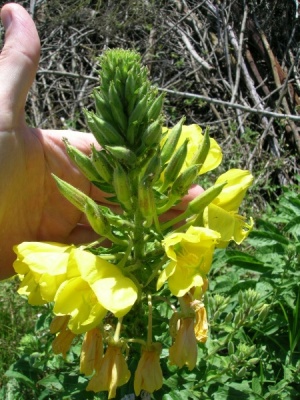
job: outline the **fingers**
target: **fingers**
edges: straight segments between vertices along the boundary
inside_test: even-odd
[[[7,4],[1,8],[1,19],[6,32],[4,46],[0,56],[0,131],[9,130],[18,126],[23,122],[26,97],[35,76],[39,61],[40,45],[39,37],[32,19],[22,6],[15,4]]]

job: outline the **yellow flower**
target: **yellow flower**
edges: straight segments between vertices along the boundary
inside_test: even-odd
[[[28,296],[28,302],[32,305],[41,305],[53,301],[57,290],[60,285],[66,278],[78,273],[77,269],[71,269],[67,267],[70,253],[74,248],[74,246],[65,245],[57,243],[35,242],[24,242],[12,248],[17,255],[17,258],[13,265],[14,269],[19,275],[22,281],[18,292],[19,294]]]
[[[138,364],[134,379],[134,389],[136,396],[139,396],[141,390],[145,390],[146,392],[151,393],[161,388],[163,383],[163,377],[160,363],[161,343],[155,343],[150,346],[148,346],[142,349],[142,354]]]
[[[176,365],[180,368],[186,364],[190,371],[195,367],[197,360],[197,344],[194,329],[194,317],[188,317],[180,319],[180,326],[177,332],[176,338],[174,344],[170,347],[169,352],[169,358],[171,364]]]
[[[177,150],[185,141],[187,139],[189,140],[187,150],[187,156],[184,164],[180,172],[182,172],[187,168],[194,164],[194,157],[202,143],[204,135],[203,136],[201,127],[195,124],[190,125],[183,125],[181,135],[176,147]],[[206,159],[199,173],[201,175],[216,168],[221,163],[222,159],[222,153],[221,149],[217,143],[213,138],[210,138],[210,149]],[[171,129],[167,129],[166,133],[162,141],[161,145],[163,145]]]
[[[82,344],[80,360],[80,372],[86,375],[90,375],[95,371],[93,370],[99,371],[101,363],[103,354],[103,338],[101,332],[99,328],[94,328],[86,333]]]
[[[216,184],[227,182],[222,191],[205,210],[203,217],[205,227],[218,231],[221,235],[220,247],[225,247],[231,239],[232,240],[239,244],[246,238],[253,228],[253,221],[251,217],[248,223],[244,217],[238,214],[238,209],[245,195],[247,190],[253,181],[253,177],[250,172],[238,169],[232,169],[221,175],[217,180]]]
[[[161,273],[158,279],[157,286],[157,291],[161,288],[164,282],[168,280],[169,289],[176,297],[181,297],[193,287],[199,287],[203,286],[205,275],[208,273],[211,266],[214,249],[220,238],[220,234],[213,230],[201,227],[195,227],[191,226],[185,233],[172,233],[165,238],[162,243],[166,253],[171,261]]]
[[[90,381],[86,389],[88,391],[92,391],[96,392],[103,391],[108,391],[108,400],[116,397],[116,391],[117,387],[121,386],[127,383],[130,378],[131,374],[127,366],[126,361],[122,352],[121,344],[117,343],[115,344],[109,344],[104,356],[102,360],[99,368],[94,375]]]
[[[57,315],[70,315],[69,327],[73,332],[77,334],[85,332],[94,328],[100,323],[105,316],[108,310],[115,314],[116,317],[122,317],[128,312],[136,300],[137,296],[137,289],[134,283],[128,278],[123,275],[119,268],[114,265],[87,251],[77,248],[70,253],[69,264],[77,265],[80,275],[72,278],[62,283],[57,291],[55,298],[54,313]]]

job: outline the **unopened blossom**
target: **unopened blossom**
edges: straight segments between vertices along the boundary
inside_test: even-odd
[[[86,389],[88,391],[100,392],[101,391],[108,391],[108,399],[116,398],[116,392],[117,388],[125,384],[129,381],[131,374],[129,370],[124,356],[122,352],[122,345],[119,343],[113,343],[108,345],[107,349],[99,367],[94,375],[91,379]]]
[[[173,345],[169,348],[169,354],[170,364],[178,366],[180,368],[187,364],[188,369],[191,370],[195,367],[197,360],[197,343],[194,328],[194,317],[180,318],[180,325],[176,335],[175,341]]]
[[[97,327],[85,333],[82,345],[80,359],[80,372],[86,375],[92,375],[93,372],[99,370],[102,361],[103,351],[103,337],[100,329]]]
[[[224,247],[232,240],[239,244],[249,235],[253,227],[253,221],[251,217],[248,223],[245,217],[238,214],[238,209],[245,195],[247,190],[251,185],[253,181],[253,177],[249,171],[237,169],[232,169],[221,175],[217,180],[216,184],[227,182],[221,192],[204,211],[203,219],[206,227],[218,231],[221,235],[221,239],[219,247]]]
[[[41,305],[53,301],[57,290],[60,285],[65,279],[74,275],[78,274],[77,268],[73,269],[68,266],[69,257],[71,252],[75,247],[58,243],[36,242],[24,242],[12,248],[17,255],[17,258],[13,265],[14,269],[20,275],[21,283],[17,293],[27,296],[29,304],[34,305]]]
[[[207,274],[211,266],[214,249],[220,238],[220,233],[207,228],[190,226],[185,233],[172,233],[165,237],[162,244],[170,261],[166,267],[161,273],[158,279],[157,286],[158,291],[167,280],[170,291],[176,296],[181,297],[193,287],[202,287]]]
[[[160,363],[160,356],[162,347],[160,343],[155,343],[145,346],[142,350],[142,354],[140,359],[135,373],[134,382],[134,389],[136,396],[140,396],[139,395],[142,389],[149,393],[153,393],[155,390],[159,390],[162,386],[163,382],[163,377],[161,368]]]

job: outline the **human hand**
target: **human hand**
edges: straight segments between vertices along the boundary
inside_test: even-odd
[[[68,202],[59,192],[51,175],[53,173],[71,184],[90,196],[99,203],[108,203],[103,192],[95,188],[78,170],[68,158],[62,138],[67,138],[69,143],[86,153],[90,153],[90,145],[96,141],[91,134],[64,130],[44,130],[27,126],[25,120],[25,101],[38,67],[40,48],[40,41],[33,21],[24,8],[17,4],[6,4],[1,11],[1,18],[6,31],[5,42],[0,58],[0,226],[0,280],[13,274],[12,266],[15,256],[12,250],[13,245],[26,241],[52,241],[78,244],[94,241],[97,236],[87,223],[82,213]],[[187,202],[202,190],[195,186],[176,209],[165,215],[164,219],[171,218],[186,206]]]

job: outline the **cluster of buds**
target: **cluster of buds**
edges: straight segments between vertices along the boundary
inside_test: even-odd
[[[66,355],[74,338],[84,334],[80,365],[81,372],[91,378],[86,390],[108,391],[108,399],[115,398],[117,389],[131,380],[131,372],[127,365],[127,359],[136,358],[136,348],[140,344],[140,358],[132,380],[136,396],[143,391],[152,393],[163,385],[160,357],[163,343],[153,342],[153,304],[164,302],[171,305],[172,314],[169,325],[172,344],[169,349],[169,361],[180,368],[186,365],[191,371],[197,363],[197,343],[205,343],[208,333],[208,325],[203,295],[208,285],[208,275],[216,247],[226,247],[230,241],[241,243],[251,231],[253,222],[238,214],[238,209],[253,178],[248,171],[233,169],[221,175],[209,189],[203,190],[187,204],[184,211],[174,213],[174,207],[181,202],[193,183],[199,182],[200,176],[218,167],[222,159],[220,145],[197,125],[184,126],[184,117],[172,128],[164,128],[163,105],[164,96],[151,86],[146,68],[141,64],[141,58],[136,52],[117,49],[107,51],[100,59],[100,86],[94,90],[95,111],[85,111],[88,126],[99,145],[91,147],[90,155],[85,155],[65,141],[66,150],[73,162],[89,181],[107,195],[107,203],[115,205],[118,210],[115,214],[111,208],[97,203],[87,195],[54,175],[59,191],[85,215],[91,226],[99,236],[99,240],[80,247],[55,243],[22,243],[13,248],[18,257],[13,266],[21,279],[19,293],[28,296],[28,300],[33,306],[52,302],[55,316],[50,329],[56,336],[53,343],[54,352]],[[137,331],[133,327],[143,325],[146,329]]]

